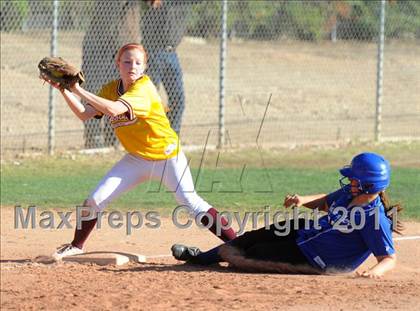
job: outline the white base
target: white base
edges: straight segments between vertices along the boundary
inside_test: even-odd
[[[89,263],[93,263],[99,265],[121,265],[125,264],[129,262],[144,263],[146,262],[146,257],[143,255],[129,253],[119,252],[102,252],[96,251],[98,252],[89,252],[81,254],[64,257],[63,256],[62,261],[66,262]]]

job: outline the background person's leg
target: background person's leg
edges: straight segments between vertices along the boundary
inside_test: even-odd
[[[168,96],[168,106],[170,110],[166,113],[171,124],[171,126],[179,135],[181,130],[182,118],[185,107],[185,96],[183,78],[183,74],[181,66],[176,52],[164,52],[165,56],[163,62],[162,82],[166,92]]]
[[[84,123],[84,134],[85,148],[87,149],[98,148],[103,147],[103,140],[101,137],[101,124],[102,120],[93,118],[92,119],[86,120]]]
[[[157,51],[148,51],[148,61],[146,73],[151,79],[157,88],[159,88],[159,86],[162,81],[163,70],[162,65],[162,56],[161,52]]]

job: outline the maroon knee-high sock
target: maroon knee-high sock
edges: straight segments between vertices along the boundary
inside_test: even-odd
[[[211,227],[209,227],[209,230],[218,237],[225,242],[232,240],[232,239],[236,238],[236,234],[234,230],[231,228],[225,229],[221,228],[221,232],[220,237],[217,233],[217,215],[219,214],[217,210],[213,208],[211,208],[206,212],[208,213],[201,218],[201,222],[204,226],[208,225],[210,221],[208,215],[210,215],[213,219]],[[220,221],[221,225],[226,226],[228,223],[227,219],[219,216]]]
[[[81,222],[81,227],[80,229],[76,228],[73,241],[71,243],[72,245],[81,249],[83,248],[83,246],[89,235],[95,226],[98,218],[94,218],[96,219],[85,220]]]

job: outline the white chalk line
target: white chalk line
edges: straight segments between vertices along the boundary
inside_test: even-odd
[[[420,239],[420,236],[406,236],[402,237],[397,237],[393,239],[396,241],[411,240],[415,240]],[[146,256],[147,259],[152,259],[165,258],[169,258],[173,257],[172,255],[168,254],[160,254],[162,255],[158,255]]]
[[[408,236],[404,237],[398,237],[394,238],[395,241],[408,240],[413,240],[420,239],[420,236]]]

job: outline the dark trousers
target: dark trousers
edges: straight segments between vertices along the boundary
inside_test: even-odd
[[[294,264],[307,264],[308,262],[306,258],[302,253],[296,243],[296,238],[297,230],[294,229],[295,221],[298,221],[298,228],[303,228],[305,223],[303,218],[298,220],[291,220],[289,226],[290,232],[286,234],[286,229],[277,229],[274,224],[267,229],[264,227],[257,230],[249,231],[227,243],[228,244],[241,250],[247,258],[269,261],[282,262]],[[197,256],[197,263],[208,265],[223,261],[222,258],[217,254],[221,245]],[[280,222],[278,228],[285,228],[285,222]],[[283,234],[276,234],[276,232],[285,233]]]
[[[289,231],[291,232],[287,233],[285,229],[285,222],[281,222],[278,230],[273,223],[268,230],[264,227],[260,229],[247,232],[232,241],[231,245],[243,251],[246,257],[260,260],[284,262],[295,264],[307,263],[306,257],[301,252],[296,242],[296,238],[297,230],[293,229],[295,220],[290,220]],[[304,225],[304,219],[300,220],[296,220],[299,222],[299,228]]]
[[[182,118],[185,107],[185,99],[183,79],[183,75],[179,60],[175,50],[159,49],[148,51],[148,68],[147,73],[151,78],[154,83],[158,88],[161,82],[168,96],[168,105],[169,111],[167,112],[167,116],[173,129],[179,134],[181,129]]]

